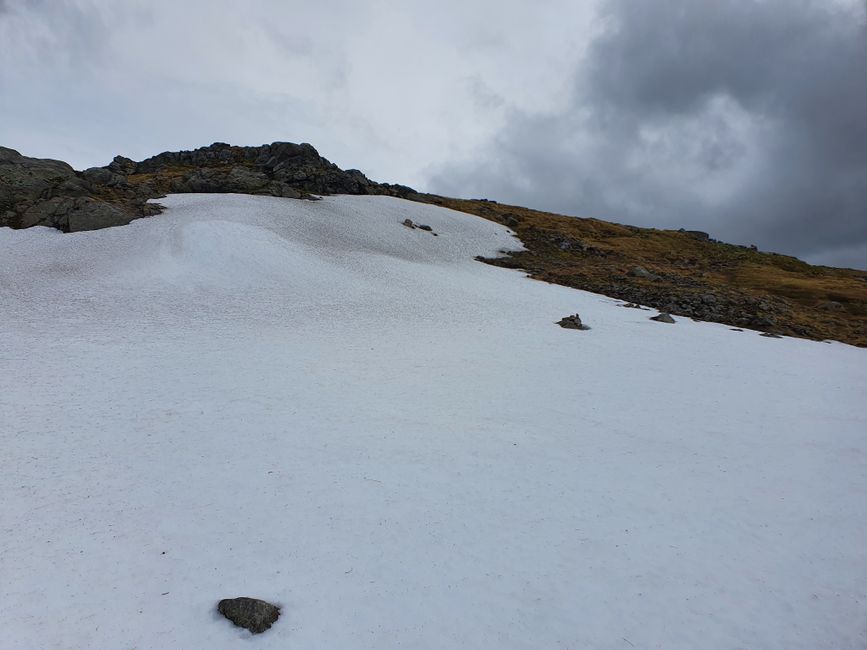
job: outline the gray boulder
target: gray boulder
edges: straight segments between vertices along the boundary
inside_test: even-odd
[[[246,597],[239,597],[230,599],[224,599],[219,602],[217,607],[219,612],[237,626],[245,628],[255,635],[266,631],[279,619],[280,611],[278,607],[263,600]]]
[[[629,276],[639,278],[650,280],[657,280],[661,279],[660,276],[649,271],[645,268],[641,266],[636,266],[629,271]]]
[[[111,204],[88,197],[56,197],[37,203],[26,209],[19,217],[19,227],[45,226],[55,228],[65,232],[74,232],[94,230],[127,224],[136,217],[123,211]]]
[[[590,327],[582,323],[580,315],[576,313],[576,314],[562,318],[557,324],[566,329],[585,330],[591,329]]]
[[[668,313],[662,312],[656,316],[649,318],[654,321],[665,323],[672,324],[676,323],[675,319]]]
[[[113,160],[108,166],[107,168],[113,173],[121,175],[129,175],[137,172],[137,163],[128,158],[118,155]]]

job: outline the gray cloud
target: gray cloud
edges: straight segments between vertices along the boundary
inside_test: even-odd
[[[549,104],[556,96],[578,49],[574,34],[591,20],[592,11],[569,0],[548,0],[545,13],[530,3],[502,3],[497,0],[421,0],[403,3],[360,3],[349,0],[309,3],[262,0],[241,5],[233,0],[14,0],[0,20],[0,142],[30,155],[64,158],[76,167],[103,164],[118,152],[137,159],[169,149],[191,148],[216,141],[251,144],[281,140],[308,141],[340,166],[357,167],[377,179],[424,187],[426,168],[467,154],[492,134],[507,108]],[[569,15],[570,21],[550,21],[551,15]],[[512,38],[517,29],[527,38]]]
[[[867,29],[864,5],[800,0],[717,0],[709,4],[685,0],[659,0],[652,3],[612,0],[602,3],[601,30],[574,73],[575,85],[569,102],[559,110],[539,114],[513,110],[500,132],[468,162],[441,168],[431,179],[431,188],[446,194],[483,195],[536,207],[651,226],[704,228],[721,238],[795,254],[827,263],[867,266],[862,255],[867,244]]]
[[[0,143],[34,156],[63,158],[78,168],[105,163],[119,152],[134,158],[221,141],[254,145],[275,140],[308,141],[342,167],[358,167],[373,178],[444,193],[495,198],[558,211],[662,227],[683,226],[708,230],[721,238],[798,254],[813,260],[862,266],[867,243],[867,57],[863,0],[654,0],[548,0],[544,3],[453,0],[361,3],[345,0],[306,4],[267,0],[241,5],[233,0],[0,0]]]

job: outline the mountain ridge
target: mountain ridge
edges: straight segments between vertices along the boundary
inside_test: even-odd
[[[512,229],[528,250],[480,260],[498,266],[525,270],[535,279],[594,292],[687,317],[773,333],[820,340],[832,339],[867,347],[867,272],[810,265],[797,258],[719,242],[698,231],[672,231],[623,225],[600,220],[560,215],[479,199],[459,199],[418,192],[407,186],[372,181],[357,169],[343,170],[320,155],[313,145],[278,142],[249,148],[218,143],[192,150],[161,153],[139,162],[117,155],[109,165],[78,171],[58,160],[29,158],[12,149],[0,147],[0,227],[24,228],[46,225],[69,233],[127,224],[134,219],[156,215],[162,208],[151,200],[175,193],[241,193],[305,199],[327,194],[384,195],[438,205],[494,221]]]

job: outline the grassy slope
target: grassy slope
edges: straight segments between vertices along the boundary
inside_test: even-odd
[[[425,195],[423,200],[505,224],[514,230],[528,250],[486,262],[502,266],[525,269],[535,279],[596,292],[689,316],[782,334],[818,339],[832,339],[867,347],[867,272],[810,265],[795,258],[712,241],[702,240],[688,233],[632,227],[591,219],[575,218],[481,200],[467,200]],[[630,273],[638,265],[660,277],[654,279],[635,277]]]

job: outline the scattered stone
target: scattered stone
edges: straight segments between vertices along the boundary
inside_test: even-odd
[[[573,315],[565,317],[556,323],[564,328],[569,329],[583,330],[585,331],[591,329],[590,327],[582,323],[580,316],[577,313]]]
[[[676,323],[675,319],[667,312],[662,312],[656,316],[649,318],[653,321],[672,324]]]
[[[737,328],[730,328],[731,331],[742,332],[743,332],[743,329]]]
[[[754,328],[772,327],[776,325],[776,321],[773,317],[761,316],[754,316],[749,321],[749,325]]]
[[[695,230],[687,230],[681,229],[681,231],[693,238],[702,241],[709,241],[710,239],[709,233],[703,231]]]
[[[574,251],[584,253],[590,253],[595,251],[582,240],[557,234],[553,234],[546,237],[547,241],[558,248],[561,251]]]
[[[782,336],[768,332],[764,332],[760,334],[760,336],[768,338],[780,339],[784,338]]]
[[[825,311],[843,311],[845,308],[843,304],[839,302],[835,301],[828,301],[818,304],[816,308]]]
[[[661,279],[660,276],[649,271],[645,268],[641,266],[636,266],[630,270],[628,274],[633,277],[641,278],[651,280],[657,280]]]
[[[428,225],[420,224],[417,227],[422,230],[430,232],[432,232],[432,227]]]
[[[503,215],[502,220],[505,225],[510,228],[515,228],[520,222],[518,218],[514,215],[510,213],[506,213],[508,214]]]
[[[631,302],[628,302],[623,304],[620,306],[627,308],[637,309],[641,310],[644,309],[640,304]]]
[[[245,628],[255,635],[267,631],[279,617],[280,611],[278,607],[263,600],[246,597],[221,600],[218,604],[218,611],[237,626]]]
[[[411,229],[413,229],[416,227],[412,220],[408,218],[401,223],[405,226]]]

